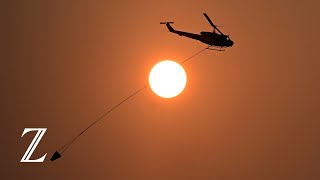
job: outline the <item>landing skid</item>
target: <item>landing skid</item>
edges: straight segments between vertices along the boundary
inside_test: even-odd
[[[221,51],[225,51],[225,49],[219,48],[221,49],[217,49],[210,46],[208,46],[207,49],[210,50]]]

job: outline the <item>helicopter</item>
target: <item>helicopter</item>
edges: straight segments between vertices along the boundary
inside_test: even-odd
[[[230,38],[229,35],[227,35],[223,34],[211,20],[206,13],[203,13],[203,14],[213,28],[213,32],[205,32],[203,31],[199,33],[201,34],[194,34],[192,33],[175,30],[170,24],[172,24],[175,22],[160,22],[160,24],[165,24],[170,32],[193,39],[201,41],[203,43],[208,45],[208,49],[212,50],[221,51],[225,51],[222,48],[232,47],[234,43]],[[220,47],[220,49],[216,49],[215,47]]]

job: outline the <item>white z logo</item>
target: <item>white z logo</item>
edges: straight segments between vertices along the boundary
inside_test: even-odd
[[[23,135],[31,131],[37,131],[37,133],[29,146],[27,150],[22,158],[20,162],[43,162],[47,154],[47,153],[40,158],[39,159],[31,160],[30,158],[44,134],[46,132],[47,128],[25,128],[23,132],[21,137],[25,136]]]

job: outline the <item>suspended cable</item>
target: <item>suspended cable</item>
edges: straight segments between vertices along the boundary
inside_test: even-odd
[[[109,114],[121,105],[136,95],[148,86],[149,85],[145,85],[145,86],[136,91],[120,102],[114,106],[97,119],[86,128],[82,131],[74,138],[72,140],[65,144],[59,149],[54,153],[50,160],[53,161],[61,157],[61,156],[74,142],[90,128],[100,121],[106,116]],[[185,63],[196,56],[204,51],[209,48],[205,48],[191,56],[183,61],[181,64],[183,64]]]

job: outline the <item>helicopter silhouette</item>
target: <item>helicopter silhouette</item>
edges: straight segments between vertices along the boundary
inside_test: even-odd
[[[160,24],[166,24],[166,25],[170,32],[193,39],[198,40],[208,45],[208,49],[212,50],[223,51],[225,50],[221,48],[223,48],[232,47],[234,43],[230,38],[229,35],[226,35],[221,32],[217,27],[210,19],[206,13],[203,13],[206,18],[210,24],[214,29],[213,28],[213,32],[205,32],[203,31],[199,33],[201,34],[194,34],[192,33],[175,30],[170,24],[172,24],[175,22],[160,22]],[[220,49],[216,49],[211,47],[220,47]],[[218,32],[218,33],[216,32],[217,30]]]

